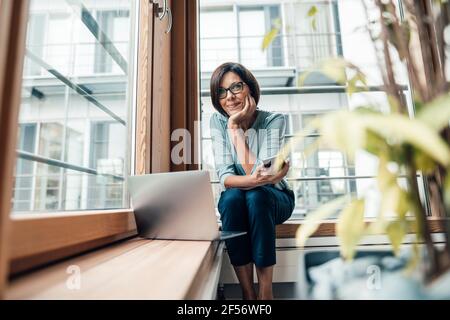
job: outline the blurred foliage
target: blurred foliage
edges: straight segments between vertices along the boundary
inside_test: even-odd
[[[320,136],[318,140],[331,148],[335,148],[344,152],[350,161],[354,160],[355,153],[360,150],[364,150],[379,158],[379,167],[377,177],[378,187],[382,197],[377,221],[372,226],[364,224],[364,199],[356,199],[349,202],[340,212],[337,227],[337,235],[340,239],[342,256],[351,259],[354,254],[356,246],[364,235],[378,233],[384,233],[388,235],[396,253],[406,234],[412,230],[411,215],[416,213],[415,202],[411,200],[412,194],[398,183],[401,174],[409,164],[408,150],[413,150],[411,159],[414,163],[417,170],[424,171],[434,170],[438,164],[446,168],[450,168],[450,146],[439,136],[440,125],[427,123],[428,116],[412,119],[405,115],[397,114],[383,114],[368,108],[362,108],[352,111],[345,110],[330,113],[312,122],[309,127],[300,133],[296,134],[280,153],[276,165],[282,164],[284,160],[297,145],[301,144],[306,136],[313,131],[319,132]],[[308,238],[316,231],[320,220],[329,217],[336,212],[336,205],[343,202],[338,200],[334,205],[321,207],[318,211],[310,213],[297,233],[298,242],[302,247]],[[436,113],[442,115],[447,114],[448,104],[447,98],[439,98],[430,104]],[[399,168],[396,173],[391,170],[392,164]],[[448,114],[447,123],[450,119]]]
[[[349,162],[353,162],[356,152],[363,150],[377,157],[379,161],[377,180],[381,198],[377,219],[367,224],[364,218],[366,202],[364,198],[354,199],[347,197],[337,199],[308,214],[297,234],[298,245],[304,246],[307,240],[319,228],[321,221],[338,213],[337,233],[341,246],[341,255],[348,259],[353,259],[357,245],[364,235],[383,233],[389,237],[394,252],[398,253],[406,235],[412,232],[418,237],[413,250],[416,254],[411,263],[418,261],[418,241],[425,241],[428,259],[427,275],[432,278],[450,268],[450,255],[449,217],[450,209],[450,179],[447,173],[450,166],[450,103],[449,86],[444,73],[446,61],[444,31],[449,24],[450,9],[448,1],[433,1],[434,7],[430,10],[428,1],[403,0],[404,19],[400,17],[398,3],[391,0],[362,0],[368,19],[366,29],[372,39],[390,110],[389,114],[379,112],[377,106],[368,104],[352,111],[347,110],[332,112],[312,121],[307,128],[295,135],[279,154],[275,166],[281,167],[293,148],[304,141],[307,134],[318,133],[320,137],[307,151],[307,156],[323,144],[343,151]],[[303,86],[308,77],[315,72],[321,73],[345,88],[349,97],[358,91],[369,91],[367,77],[359,67],[341,57],[332,57],[318,63],[314,68],[303,73],[299,79],[299,86]],[[422,172],[429,184],[430,199],[436,215],[447,217],[446,248],[441,253],[434,246],[427,223],[427,214],[419,196],[417,181],[417,172]],[[407,66],[408,75],[411,82],[416,114],[412,116],[396,78],[394,54]],[[267,49],[282,27],[278,21],[276,27],[264,38],[263,49]],[[317,6],[312,5],[306,18],[311,19],[314,32],[316,27]],[[379,10],[379,18],[375,22],[369,19],[368,10]],[[407,180],[407,187],[399,184],[400,177]]]

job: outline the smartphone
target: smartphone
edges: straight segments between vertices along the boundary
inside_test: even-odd
[[[277,157],[278,156],[274,156],[263,160],[262,163],[263,161],[264,172],[269,175],[272,175],[276,173],[277,171],[275,168],[275,164]]]
[[[273,175],[277,173],[281,168],[275,168],[275,164],[276,162],[277,156],[275,156],[263,160],[262,162],[263,162],[264,171],[269,175]],[[291,160],[288,158],[283,162],[288,162]]]

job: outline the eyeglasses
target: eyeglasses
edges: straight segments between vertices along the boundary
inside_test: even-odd
[[[229,91],[233,94],[238,94],[242,92],[244,87],[244,82],[236,82],[238,83],[233,83],[228,89],[220,87],[218,90],[218,95],[219,99],[225,99],[227,96],[227,92]]]

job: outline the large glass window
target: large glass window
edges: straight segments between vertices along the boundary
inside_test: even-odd
[[[214,111],[209,94],[209,82],[211,71],[224,62],[233,61],[242,63],[254,73],[263,89],[259,107],[264,110],[285,114],[288,126],[286,140],[292,139],[293,135],[304,128],[313,117],[341,109],[351,109],[368,104],[376,105],[382,110],[388,110],[386,94],[380,90],[382,83],[371,38],[367,30],[368,17],[380,13],[369,6],[367,14],[360,0],[331,0],[315,1],[297,0],[268,2],[260,0],[223,1],[201,0],[200,20],[202,113],[202,167],[210,170],[214,181],[217,202],[220,190],[214,170],[214,164],[209,129],[209,119]],[[297,205],[292,219],[301,218],[324,203],[345,194],[361,195],[366,194],[376,204],[378,196],[375,177],[378,161],[365,152],[358,153],[353,164],[342,153],[327,146],[320,146],[318,151],[305,158],[304,150],[317,140],[317,136],[313,134],[293,150],[291,155],[292,165],[288,178],[297,198]],[[367,76],[370,89],[350,96],[332,79],[321,73],[313,72],[300,88],[298,78],[325,59],[333,57],[342,57],[358,65]],[[267,50],[262,49],[263,37],[277,24],[281,29]],[[403,78],[403,84],[407,89],[408,78],[404,67],[398,60],[396,72]],[[312,18],[307,15],[314,4],[318,13]],[[372,206],[366,210],[367,217],[373,215],[376,209]],[[410,106],[410,92],[404,90]]]
[[[203,71],[212,71],[216,66],[225,61],[241,61],[250,68],[266,68],[270,66],[282,66],[284,59],[282,43],[281,37],[277,37],[270,48],[266,52],[260,49],[265,34],[271,30],[274,23],[280,19],[280,5],[250,6],[245,6],[246,1],[243,1],[241,6],[236,4],[225,7],[209,7],[209,2],[205,0],[201,10],[200,19],[201,26],[208,26],[201,29],[201,65]]]
[[[135,42],[133,18],[136,2],[129,0],[82,0],[70,1],[32,0],[28,25],[19,136],[17,146],[18,151],[13,202],[14,213],[124,208],[129,206],[125,189],[125,178],[130,172],[131,150],[128,146],[134,85],[133,64]]]

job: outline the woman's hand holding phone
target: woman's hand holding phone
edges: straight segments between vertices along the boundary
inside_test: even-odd
[[[287,174],[290,168],[290,163],[288,159],[284,164],[280,171],[276,172],[276,170],[268,170],[269,168],[265,167],[264,163],[258,167],[256,169],[252,176],[253,176],[256,186],[256,187],[271,184],[276,184],[282,181]],[[271,164],[271,167],[274,167],[274,159]],[[266,164],[267,166],[267,161]]]
[[[275,167],[277,156],[269,158],[268,158],[262,161],[263,163],[263,168],[262,173],[268,175],[273,175],[277,173],[277,171]]]

